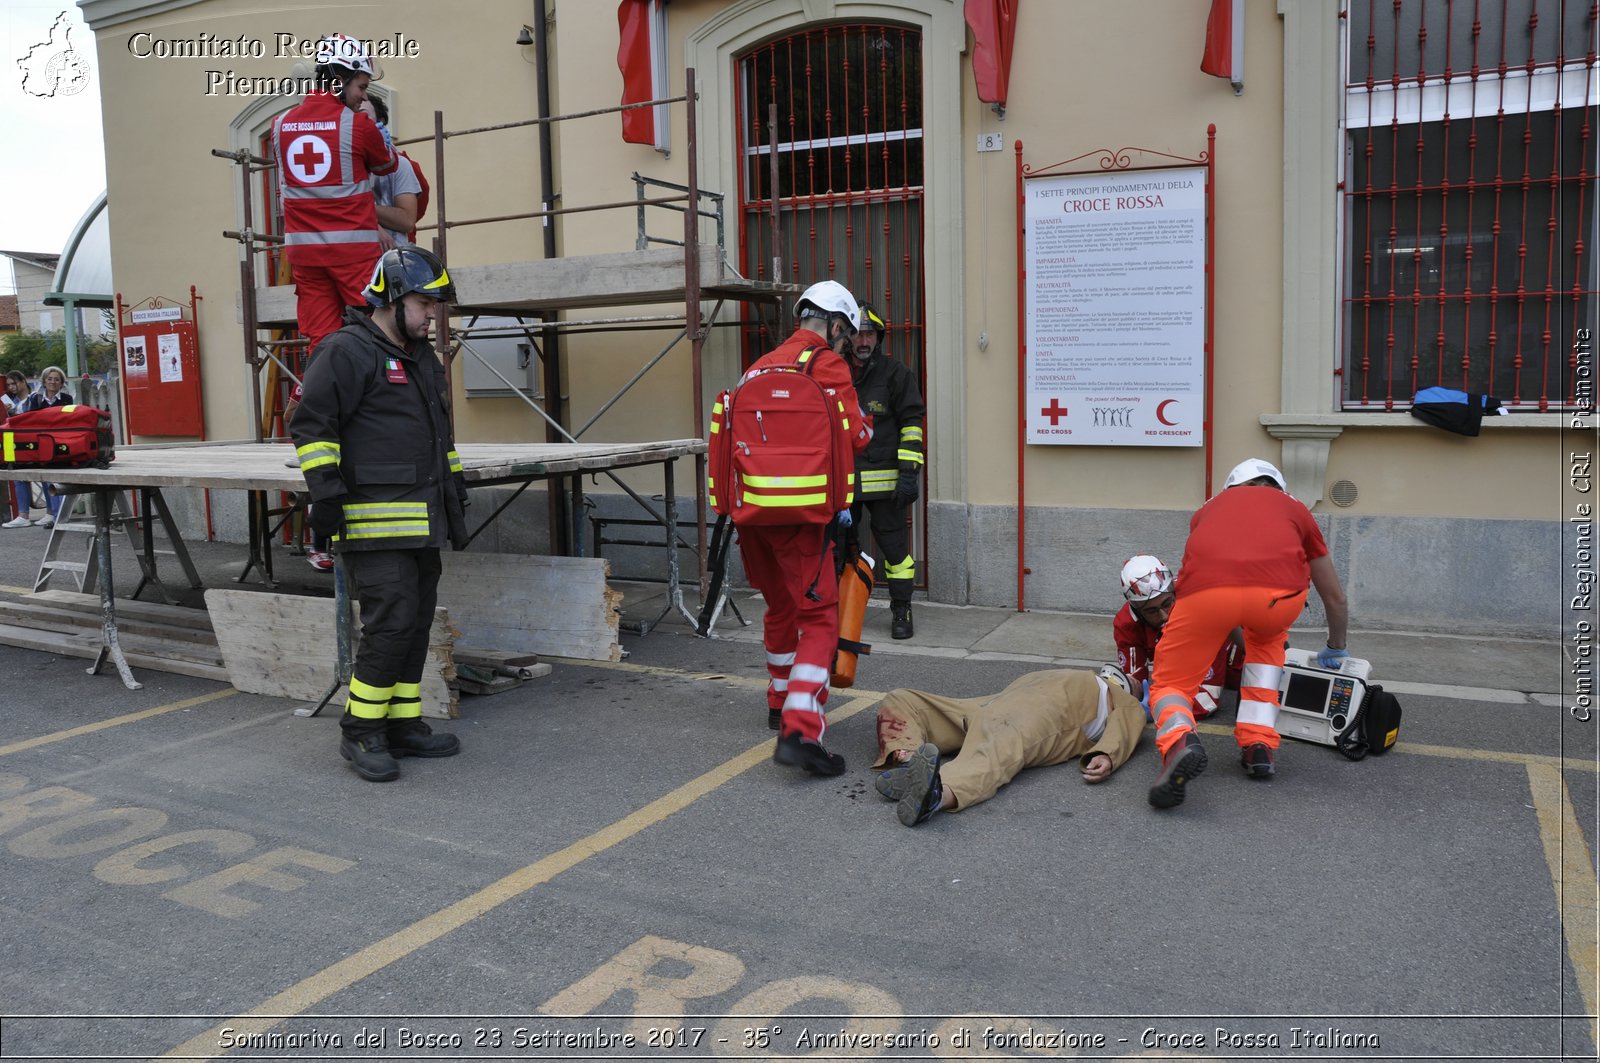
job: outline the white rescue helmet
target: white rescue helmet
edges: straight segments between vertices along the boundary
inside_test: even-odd
[[[361,41],[341,33],[325,36],[318,42],[315,55],[315,65],[320,66],[336,66],[363,73],[377,81],[379,75],[365,46]]]
[[[1127,560],[1121,570],[1120,579],[1124,597],[1131,602],[1145,602],[1171,590],[1173,582],[1171,572],[1161,560],[1153,555],[1146,554],[1133,556]]]
[[[1224,489],[1247,483],[1251,480],[1261,477],[1267,477],[1274,481],[1280,490],[1287,492],[1286,480],[1280,470],[1270,462],[1256,458],[1250,458],[1241,462],[1232,469],[1225,480]]]
[[[1133,691],[1133,684],[1127,675],[1120,667],[1110,664],[1104,664],[1097,670],[1097,676],[1106,682],[1108,686],[1115,686],[1131,696],[1136,696]]]
[[[819,311],[821,316],[829,318],[836,314],[845,317],[852,333],[859,331],[861,320],[859,304],[848,289],[837,281],[825,280],[813,284],[804,291],[794,305],[794,313],[797,318],[804,316],[803,308],[809,305]]]

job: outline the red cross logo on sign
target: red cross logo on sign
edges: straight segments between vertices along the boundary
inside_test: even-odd
[[[331,152],[322,140],[312,135],[302,135],[294,140],[287,153],[288,164],[291,172],[301,184],[318,184],[331,170],[333,161]]]
[[[1067,416],[1068,409],[1060,405],[1058,399],[1053,397],[1049,406],[1040,409],[1040,416],[1048,417],[1052,426],[1056,426],[1061,418]]]

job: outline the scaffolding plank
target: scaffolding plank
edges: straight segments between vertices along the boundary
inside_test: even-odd
[[[239,590],[212,589],[205,596],[227,672],[227,680],[243,692],[304,701],[320,700],[333,681],[337,665],[333,599]],[[430,637],[429,659],[422,681],[422,715],[446,720],[458,715],[458,695],[447,684],[454,677],[453,646],[456,635],[447,609],[437,609]]]
[[[619,637],[621,593],[606,586],[610,563],[603,559],[447,552],[439,591],[441,604],[448,606],[461,632],[461,644],[478,651],[557,656],[590,660],[621,661]]]
[[[685,297],[686,271],[684,249],[675,247],[655,248],[477,266],[452,266],[450,271],[458,292],[457,307],[462,312],[551,312],[588,307],[624,306],[682,302]],[[801,291],[798,285],[749,280],[728,269],[716,244],[702,244],[699,249],[699,281],[703,292],[733,298],[756,299],[783,299]],[[256,288],[257,320],[261,328],[292,327],[296,324],[296,302],[292,285]],[[242,323],[242,300],[236,310]]]
[[[156,487],[305,491],[304,479],[298,467],[289,464],[295,449],[286,443],[238,443],[221,445],[195,444],[181,447],[119,448],[110,468],[51,468],[50,480],[71,486]],[[467,483],[495,483],[577,472],[586,472],[659,462],[706,452],[706,442],[696,439],[628,443],[524,444],[500,443],[465,443],[457,445]],[[37,468],[0,468],[0,481],[38,479]]]

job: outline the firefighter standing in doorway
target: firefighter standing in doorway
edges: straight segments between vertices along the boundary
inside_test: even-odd
[[[362,635],[341,726],[340,753],[363,779],[382,782],[398,778],[397,756],[448,757],[461,750],[455,735],[434,734],[421,719],[421,687],[445,542],[464,548],[466,489],[450,426],[443,368],[428,342],[433,312],[456,295],[444,265],[433,253],[407,246],[383,254],[364,293],[374,312],[347,310],[345,326],[326,338],[306,374],[307,390],[290,426],[311,498],[310,519],[315,530],[330,537],[348,572],[361,606]]]
[[[766,601],[763,636],[768,672],[768,723],[780,731],[773,760],[819,775],[840,775],[846,770],[845,759],[822,746],[831,669],[838,642],[838,591],[830,525],[813,524],[746,526],[739,529],[739,544],[746,575]],[[806,288],[794,307],[797,329],[784,343],[757,361],[749,372],[812,363],[811,375],[819,385],[836,393],[843,419],[842,429],[857,454],[873,438],[871,419],[862,416],[848,367],[843,358],[860,325],[859,305],[849,291],[836,281],[826,280]],[[851,520],[848,508],[836,520]]]
[[[924,461],[924,403],[911,368],[883,353],[888,325],[871,304],[861,304],[861,326],[855,338],[850,361],[852,380],[864,412],[873,418],[873,439],[857,457],[857,502],[852,508],[855,525],[859,528],[864,513],[870,521],[873,539],[882,560],[891,601],[891,636],[898,640],[912,638],[914,631],[910,602],[915,579],[915,561],[908,544],[907,511],[919,497],[920,479]]]

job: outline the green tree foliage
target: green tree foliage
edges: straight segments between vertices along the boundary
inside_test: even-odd
[[[47,366],[54,365],[66,369],[67,358],[64,332],[58,330],[44,333],[30,330],[7,335],[0,342],[0,373],[18,368],[33,379]],[[78,348],[81,371],[100,373],[113,369],[116,364],[114,344],[106,340],[80,337]]]

